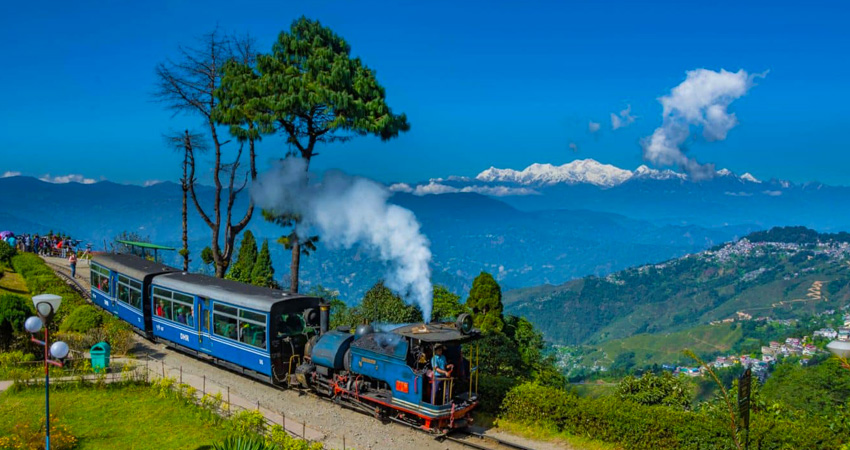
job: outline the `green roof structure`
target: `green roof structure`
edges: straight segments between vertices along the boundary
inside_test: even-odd
[[[174,248],[145,242],[141,242],[122,240],[115,240],[118,242],[125,245],[130,246],[132,254],[137,254],[136,249],[139,249],[139,256],[146,257],[148,250],[153,250],[154,260],[157,260],[158,252],[159,250],[170,251],[177,250]]]

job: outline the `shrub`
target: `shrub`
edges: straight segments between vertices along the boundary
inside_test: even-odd
[[[685,409],[689,407],[692,393],[690,386],[682,377],[674,377],[671,373],[665,371],[660,375],[656,375],[650,372],[645,373],[642,377],[638,378],[631,376],[622,379],[618,385],[617,391],[620,398],[644,405],[663,405]]]
[[[482,375],[479,379],[479,387],[480,409],[482,411],[494,414],[498,413],[500,407],[505,397],[510,390],[519,384],[518,380],[506,376],[490,375]]]
[[[263,414],[257,410],[245,410],[234,414],[232,417],[232,424],[240,435],[261,434],[265,433],[266,423]]]
[[[20,296],[12,294],[5,294],[0,297],[0,349],[7,349],[11,346],[15,339],[15,335],[24,332],[24,321],[34,313],[31,302]]]
[[[70,332],[85,333],[92,329],[99,327],[103,320],[101,312],[91,305],[80,305],[72,310],[72,311],[63,321],[60,327],[60,331],[65,332]]]
[[[721,408],[707,408],[697,411],[688,411],[660,405],[647,406],[613,396],[594,399],[580,398],[559,389],[526,383],[513,388],[502,403],[502,418],[527,425],[551,428],[573,435],[584,436],[621,445],[626,448],[639,450],[660,449],[734,449],[728,426],[728,413]],[[785,417],[773,412],[765,411],[752,414],[750,439],[753,448],[837,449],[846,438],[845,428],[816,417]]]
[[[271,444],[264,442],[260,437],[254,436],[234,436],[226,439],[213,445],[213,450],[277,450],[277,447]]]
[[[287,450],[321,450],[325,447],[320,443],[310,443],[302,439],[296,438],[285,431],[281,425],[273,425],[270,430],[266,438],[266,443],[272,445],[274,449]]]
[[[16,254],[16,249],[8,244],[7,242],[0,240],[0,264],[9,265],[12,259]]]

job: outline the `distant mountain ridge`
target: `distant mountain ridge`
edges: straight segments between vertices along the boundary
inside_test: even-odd
[[[437,196],[420,196],[397,191],[390,201],[414,212],[431,244],[434,280],[461,294],[469,289],[472,280],[482,269],[493,273],[506,289],[546,283],[559,283],[589,274],[603,275],[629,266],[682,255],[704,249],[760,228],[749,224],[710,228],[687,224],[657,224],[612,213],[589,209],[524,211],[497,198],[474,193],[455,193]],[[54,184],[27,177],[0,178],[0,192],[12,193],[0,196],[0,229],[10,228],[16,232],[64,232],[93,243],[96,250],[123,231],[132,231],[161,244],[180,247],[181,212],[181,191],[179,185],[167,181],[146,187],[108,182]],[[362,248],[330,250],[320,240],[319,251],[303,259],[301,279],[305,289],[317,284],[340,291],[345,300],[355,301],[384,274],[384,265]],[[289,254],[273,242],[285,231],[256,216],[247,227],[261,240],[269,238],[277,280],[281,280],[288,271]],[[189,203],[189,232],[194,271],[200,268],[199,250],[209,245],[210,232]],[[212,189],[201,185],[197,189],[203,205],[211,205]],[[247,194],[237,200],[235,216],[240,216],[247,207]],[[179,257],[173,252],[166,255],[170,264],[180,264]]]

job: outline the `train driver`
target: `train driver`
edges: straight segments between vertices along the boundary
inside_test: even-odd
[[[436,405],[436,400],[438,397],[438,393],[444,381],[439,378],[443,377],[447,378],[450,377],[450,372],[453,368],[453,364],[448,364],[445,356],[443,355],[444,351],[444,346],[441,344],[437,344],[434,351],[434,355],[431,360],[431,363],[433,371],[433,382],[431,394],[431,403]]]

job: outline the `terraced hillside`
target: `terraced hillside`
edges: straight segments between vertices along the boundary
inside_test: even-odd
[[[847,304],[850,297],[850,237],[847,233],[823,234],[801,227],[786,227],[751,234],[740,240],[715,247],[707,251],[660,263],[627,269],[604,277],[587,277],[556,286],[541,286],[507,292],[505,298],[508,313],[525,316],[541,328],[549,342],[566,345],[595,344],[645,333],[652,334],[672,333],[726,319],[767,317],[781,319],[804,317]]]

